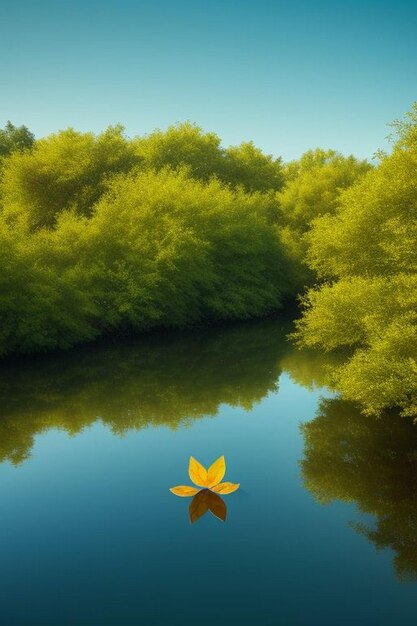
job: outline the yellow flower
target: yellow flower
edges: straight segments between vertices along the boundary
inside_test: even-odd
[[[226,470],[226,465],[224,456],[222,455],[207,469],[191,456],[189,462],[189,475],[191,480],[197,487],[181,485],[170,488],[171,492],[178,496],[185,497],[193,496],[203,490],[209,490],[218,494],[224,495],[229,494],[235,491],[239,488],[240,484],[236,484],[228,482],[221,482],[224,477]]]

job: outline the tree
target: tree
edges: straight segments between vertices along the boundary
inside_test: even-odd
[[[310,245],[309,260],[310,266],[327,283],[310,291],[304,299],[305,312],[298,326],[300,342],[308,346],[319,346],[330,349],[348,345],[356,347],[356,351],[346,364],[335,371],[335,382],[346,398],[361,402],[368,412],[378,414],[384,407],[399,406],[405,414],[417,416],[417,144],[417,104],[405,123],[397,125],[399,136],[391,154],[382,156],[379,166],[370,171],[340,196],[340,209],[333,215],[326,215],[315,220],[308,240]]]
[[[92,216],[84,216],[75,211],[61,211],[55,218],[54,228],[34,228],[23,220],[13,224],[0,220],[2,243],[3,265],[0,308],[1,321],[0,354],[71,346],[114,329],[143,330],[156,327],[182,327],[196,322],[224,319],[244,319],[267,314],[281,307],[290,291],[284,251],[266,215],[270,200],[262,194],[247,194],[241,189],[235,191],[213,179],[207,184],[191,178],[188,171],[164,169],[158,172],[146,169],[114,177],[106,182],[107,190],[95,204]]]
[[[245,194],[242,190],[234,191],[213,179],[207,184],[190,178],[186,170],[173,171],[166,169],[158,172],[145,171],[116,180],[97,205],[90,228],[98,234],[94,249],[100,250],[99,258],[105,253],[102,263],[109,268],[109,290],[112,298],[123,298],[111,306],[121,312],[127,324],[140,328],[158,325],[183,325],[199,319],[235,319],[263,315],[281,306],[290,289],[286,274],[284,253],[276,235],[264,215],[262,194]]]
[[[171,126],[165,131],[157,130],[144,137],[135,138],[134,143],[136,152],[146,168],[158,170],[168,167],[174,169],[185,166],[189,169],[190,175],[198,180],[207,181],[212,177],[218,175],[222,169],[223,152],[220,146],[220,138],[214,133],[205,133],[197,125],[188,122]]]
[[[14,152],[4,163],[2,190],[4,214],[9,219],[22,219],[33,229],[54,226],[59,214],[66,210],[71,210],[80,215],[90,215],[94,204],[105,190],[108,179],[113,175],[131,170],[139,161],[131,145],[124,136],[122,126],[109,128],[98,136],[91,133],[80,133],[70,129],[37,141],[32,150],[24,152]]]
[[[220,178],[226,182],[236,187],[241,186],[248,192],[260,192],[277,191],[282,188],[284,181],[282,162],[281,158],[274,159],[271,155],[266,155],[250,141],[237,146],[226,148],[224,155],[224,172],[220,174]]]
[[[349,187],[372,168],[366,161],[360,161],[351,155],[346,157],[333,150],[316,149],[305,153],[299,161],[288,163],[285,169],[286,184],[284,188],[278,195],[281,213],[285,222],[299,233],[304,233],[310,230],[312,222],[315,218],[325,215],[333,214],[337,211],[341,192]]]
[[[196,125],[188,122],[168,127],[165,131],[157,130],[144,137],[135,139],[134,144],[137,152],[145,167],[158,170],[168,167],[175,169],[181,167],[187,167],[191,176],[199,180],[207,182],[214,177],[235,188],[240,186],[249,192],[259,192],[275,191],[281,188],[283,183],[282,163],[280,158],[276,159],[269,155],[264,155],[260,149],[256,148],[252,142],[243,143],[239,146],[223,149],[220,144],[220,138],[214,133],[206,133]]]
[[[307,267],[307,259],[309,248],[309,240],[307,236],[316,218],[325,215],[334,215],[338,209],[341,192],[349,187],[364,175],[370,169],[370,165],[365,161],[360,161],[352,156],[346,157],[332,150],[317,149],[306,152],[299,160],[287,164],[284,171],[286,183],[284,187],[277,195],[282,225],[280,231],[281,240],[287,248],[293,271],[300,292],[307,285],[311,285],[317,278],[316,273]]]
[[[7,156],[16,151],[22,151],[33,147],[35,140],[34,135],[30,132],[26,126],[15,127],[9,120],[3,129],[0,129],[0,158]]]

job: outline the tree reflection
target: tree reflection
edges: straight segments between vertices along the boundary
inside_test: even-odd
[[[333,388],[333,374],[336,368],[345,362],[347,357],[347,351],[338,351],[326,352],[309,348],[301,349],[287,350],[281,360],[281,369],[286,372],[295,383],[310,390],[314,388],[321,387]]]
[[[368,538],[378,549],[391,548],[395,554],[394,562],[397,575],[401,579],[417,579],[417,427],[411,421],[393,412],[386,412],[377,419],[365,416],[352,403],[338,399],[322,400],[317,418],[302,427],[305,443],[305,456],[301,463],[305,485],[319,502],[326,503],[336,500],[356,503],[362,512],[375,516],[375,527],[364,524],[351,524],[354,528]]]
[[[35,435],[51,428],[60,428],[73,435],[98,420],[108,425],[115,434],[122,434],[130,429],[139,429],[151,425],[164,425],[174,429],[187,422],[208,415],[215,416],[221,403],[249,409],[269,392],[277,389],[281,356],[291,347],[286,339],[289,326],[272,319],[176,333],[161,333],[133,338],[118,338],[67,352],[43,357],[21,358],[4,362],[0,370],[0,461],[8,460],[15,464],[20,463],[29,456]]]

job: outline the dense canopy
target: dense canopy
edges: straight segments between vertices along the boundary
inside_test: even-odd
[[[380,154],[376,165],[320,147],[289,163],[262,152],[250,141],[224,149],[218,136],[188,122],[129,139],[121,126],[111,127],[98,135],[68,129],[38,140],[24,126],[17,128],[9,121],[0,133],[0,354],[65,348],[112,331],[142,331],[158,327],[181,327],[221,320],[267,316],[301,295],[304,308],[296,333],[300,344],[327,350],[350,349],[349,357],[337,361],[328,383],[373,415],[396,405],[406,414],[417,416],[417,104],[404,120],[396,124],[397,139],[391,154]]]
[[[335,382],[346,398],[361,402],[370,413],[378,414],[383,408],[398,405],[406,413],[417,416],[417,105],[409,116],[407,123],[397,125],[398,138],[391,155],[383,155],[378,166],[369,172],[341,196],[338,211],[333,215],[327,214],[315,220],[310,234],[308,258],[310,266],[324,282],[308,293],[304,300],[306,307],[305,314],[299,325],[300,339],[306,345],[331,349],[344,346],[356,347],[352,357],[335,372]]]

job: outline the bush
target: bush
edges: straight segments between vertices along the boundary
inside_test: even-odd
[[[3,212],[5,217],[14,223],[17,218],[24,221],[31,229],[54,226],[60,213],[70,209],[80,215],[91,215],[93,206],[105,189],[108,178],[117,173],[126,172],[141,161],[123,135],[122,127],[107,128],[101,135],[96,136],[92,133],[80,133],[70,129],[37,141],[31,151],[15,152],[4,162],[2,189]]]
[[[309,292],[304,300],[306,307],[303,318],[298,326],[300,343],[309,346],[318,346],[330,349],[348,345],[359,348],[346,365],[335,371],[335,382],[346,398],[361,402],[368,413],[379,414],[384,407],[400,406],[404,414],[417,416],[417,168],[417,105],[409,115],[407,123],[398,125],[399,137],[391,155],[384,155],[378,167],[369,172],[341,196],[339,209],[335,215],[326,215],[315,220],[310,235],[310,265],[327,283]]]
[[[261,194],[247,194],[240,190],[234,191],[215,180],[205,184],[190,178],[186,171],[165,171],[146,171],[120,175],[107,183],[108,190],[95,205],[93,215],[88,218],[69,210],[59,213],[53,229],[40,229],[32,233],[23,222],[12,228],[2,221],[1,229],[3,264],[0,309],[2,317],[0,354],[69,346],[95,337],[112,329],[143,330],[159,326],[181,327],[196,322],[223,319],[241,319],[265,315],[280,307],[291,288],[287,276],[285,256],[275,232],[268,220],[269,200]]]

